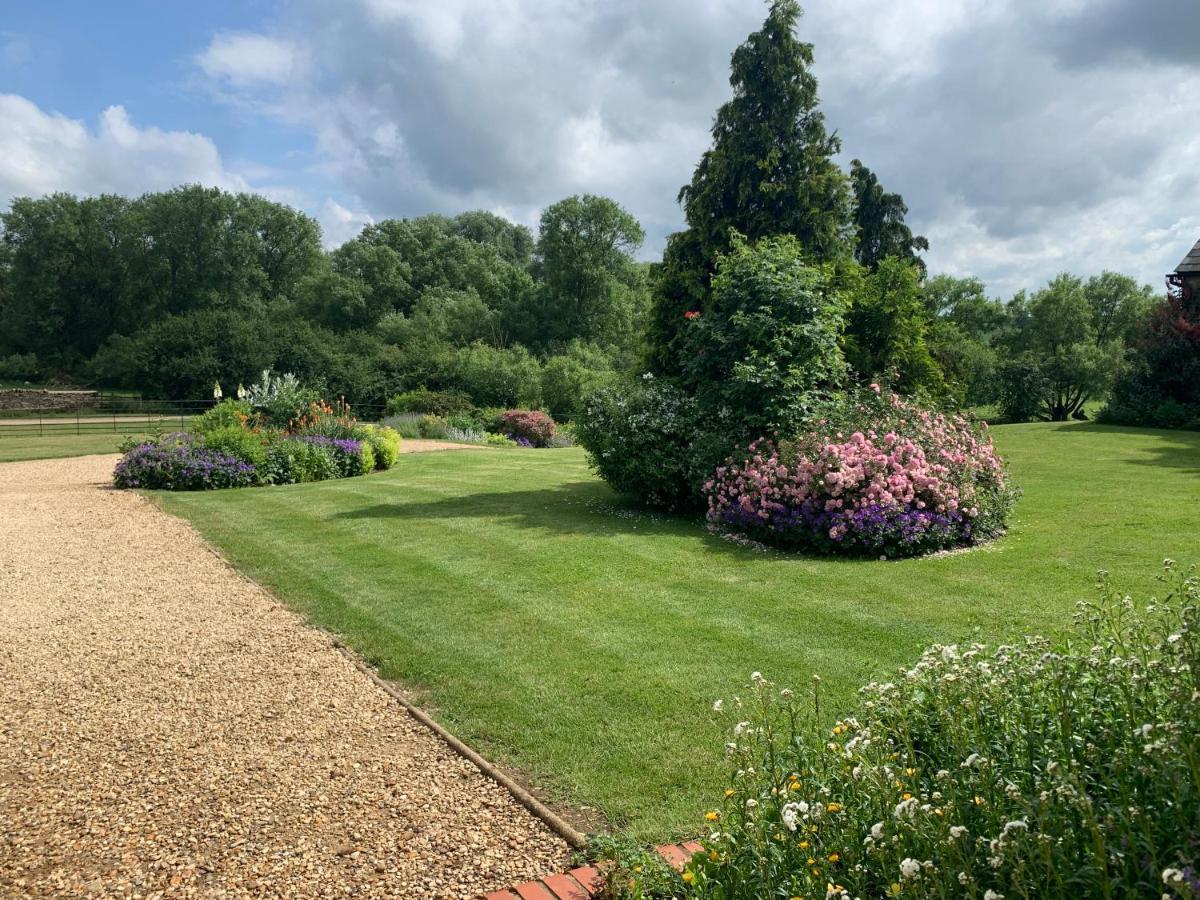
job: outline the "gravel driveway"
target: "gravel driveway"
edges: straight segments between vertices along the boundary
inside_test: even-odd
[[[406,714],[314,630],[212,554],[193,530],[136,495],[107,488],[115,456],[0,464],[0,896],[313,896],[467,897],[563,868],[567,845],[508,795]]]

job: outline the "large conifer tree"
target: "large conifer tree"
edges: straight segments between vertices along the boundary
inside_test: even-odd
[[[730,228],[752,240],[773,235],[794,235],[815,262],[848,255],[852,240],[852,208],[846,178],[832,158],[841,148],[836,134],[828,134],[818,105],[817,80],[810,70],[814,48],[796,36],[796,24],[802,12],[797,0],[772,0],[766,22],[733,53],[730,82],[735,96],[719,109],[712,131],[713,145],[702,157],[689,184],[680,191],[688,228],[669,237],[649,333],[650,363],[658,372],[677,373],[678,334],[686,312],[705,308],[716,257],[730,248]]]

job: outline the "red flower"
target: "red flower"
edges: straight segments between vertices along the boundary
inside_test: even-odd
[[[684,318],[688,320],[693,320],[698,318],[701,316],[701,312],[697,310],[689,310],[684,313]]]

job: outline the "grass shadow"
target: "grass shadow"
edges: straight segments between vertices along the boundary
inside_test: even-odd
[[[1137,458],[1130,458],[1122,461],[1133,465],[1170,468],[1184,471],[1190,474],[1200,474],[1200,432],[1191,431],[1146,428],[1112,425],[1090,422],[1080,422],[1060,426],[1063,431],[1079,430],[1089,433],[1147,437],[1156,439],[1154,445],[1139,447]]]

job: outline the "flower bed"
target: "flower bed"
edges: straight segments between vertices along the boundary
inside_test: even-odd
[[[1169,561],[1156,599],[1141,605],[1102,586],[1099,603],[1081,603],[1071,633],[1060,641],[1031,636],[1009,646],[936,645],[891,681],[866,685],[854,714],[834,721],[820,705],[819,678],[805,691],[780,690],[756,672],[746,690],[713,708],[727,723],[728,786],[706,815],[703,847],[679,875],[661,867],[651,875],[641,857],[620,853],[608,879],[616,897],[809,898],[952,897],[999,898],[1132,897],[1199,898],[1200,886],[1200,583],[1193,573],[1177,573]]]
[[[204,490],[255,485],[288,484],[356,476],[392,467],[397,459],[401,439],[392,429],[358,423],[343,403],[333,407],[318,400],[311,403],[307,412],[292,418],[292,403],[283,406],[289,416],[287,428],[277,428],[268,410],[254,408],[243,400],[226,400],[195,421],[192,433],[172,433],[124,447],[125,454],[113,472],[116,487],[176,490]]]
[[[790,441],[761,440],[751,444],[741,459],[728,459],[705,486],[711,525],[736,531],[776,546],[827,553],[907,556],[984,541],[1002,532],[1015,495],[984,426],[961,417],[932,412],[890,393],[872,391],[850,404],[829,410],[814,430]]]

